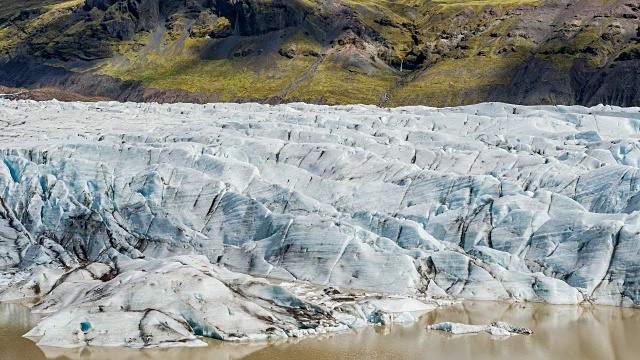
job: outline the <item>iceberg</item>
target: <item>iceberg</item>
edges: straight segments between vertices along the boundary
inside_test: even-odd
[[[513,326],[513,325],[503,322],[495,322],[488,325],[470,325],[458,323],[444,322],[428,326],[427,328],[431,330],[439,330],[451,333],[452,334],[473,334],[482,332],[486,332],[498,337],[525,334],[533,334],[533,330],[526,328]]]

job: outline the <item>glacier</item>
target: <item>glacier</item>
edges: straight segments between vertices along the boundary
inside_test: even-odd
[[[167,262],[182,256],[233,272],[282,281],[432,299],[464,299],[544,302],[554,304],[599,304],[632,307],[640,306],[640,108],[560,106],[521,106],[493,103],[451,108],[408,107],[388,109],[361,105],[346,106],[231,104],[75,103],[0,100],[0,269],[11,273],[60,271],[99,262],[113,270],[126,261]],[[21,292],[25,280],[3,294]],[[399,321],[411,321],[412,316],[399,310]],[[385,319],[362,318],[364,322],[389,322]],[[68,305],[83,298],[58,299]],[[292,330],[283,325],[280,335]]]

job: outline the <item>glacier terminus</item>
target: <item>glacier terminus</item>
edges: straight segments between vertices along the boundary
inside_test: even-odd
[[[519,106],[493,102],[456,108],[348,106],[229,104],[75,103],[0,100],[0,271],[0,301],[41,297],[32,310],[50,314],[31,332],[42,344],[67,347],[90,345],[143,347],[147,346],[204,345],[195,334],[228,340],[257,340],[323,333],[371,324],[415,321],[416,314],[456,299],[544,302],[551,304],[593,304],[640,307],[640,108],[561,106]]]

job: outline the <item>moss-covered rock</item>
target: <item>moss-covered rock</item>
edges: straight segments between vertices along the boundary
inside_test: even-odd
[[[212,37],[223,38],[232,35],[233,30],[230,22],[226,17],[222,16],[216,20],[211,30],[210,34]]]
[[[437,0],[422,3],[411,0],[344,0],[340,2],[311,0],[23,0],[0,9],[0,57],[45,60],[66,68],[67,62],[81,60],[91,63],[73,62],[74,71],[103,75],[157,89],[160,95],[166,88],[189,92],[199,99],[222,101],[252,100],[274,102],[301,100],[325,103],[346,103],[363,102],[390,106],[415,104],[456,105],[484,101],[501,101],[523,103],[576,103],[591,104],[611,100],[620,105],[638,105],[640,96],[634,87],[628,87],[623,94],[612,97],[597,89],[611,89],[616,82],[612,74],[625,74],[627,83],[638,81],[638,44],[637,6],[620,2],[582,1],[579,7],[571,0],[497,0],[477,1]]]

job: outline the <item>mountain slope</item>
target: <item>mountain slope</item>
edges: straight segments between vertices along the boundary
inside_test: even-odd
[[[640,105],[640,1],[565,0],[435,1],[399,0],[90,0],[2,1],[0,14],[0,85],[19,87],[57,86],[86,95],[141,101],[233,101],[343,103],[364,103],[392,106],[416,104],[449,106],[487,101],[501,101],[525,104],[612,104],[625,106]]]

